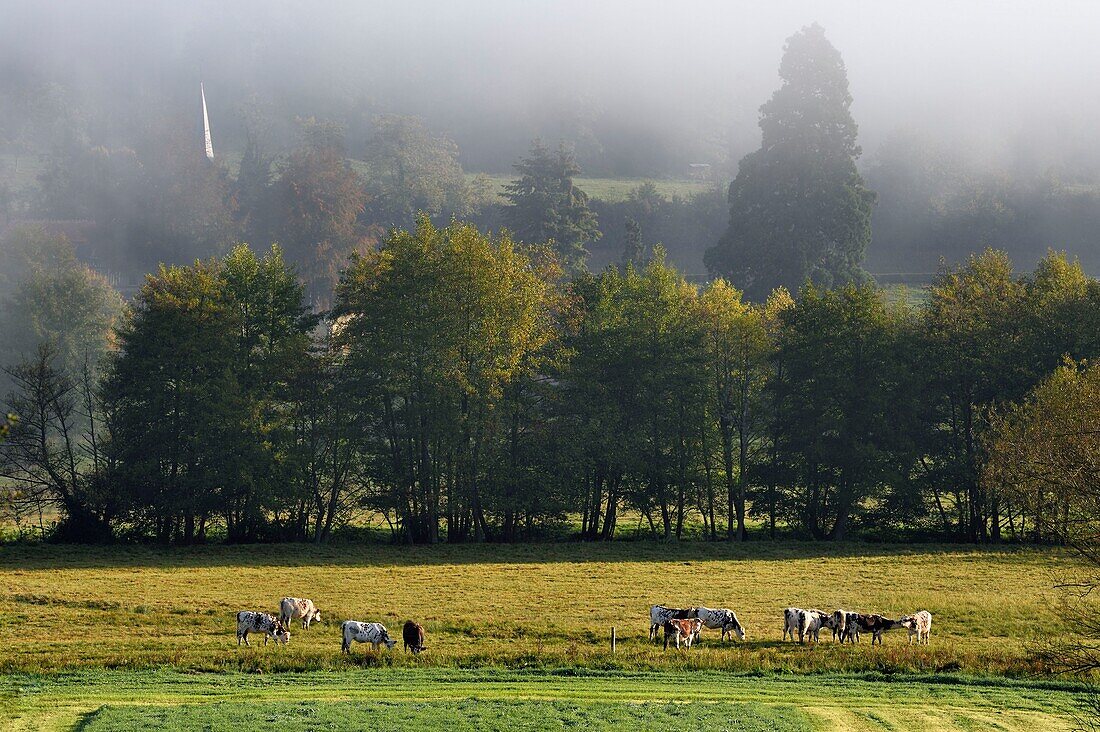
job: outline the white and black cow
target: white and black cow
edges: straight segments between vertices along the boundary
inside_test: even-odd
[[[659,605],[655,605],[650,607],[650,630],[649,637],[651,641],[657,639],[659,632],[668,620],[677,619],[690,619],[696,617],[696,608],[671,608]]]
[[[261,612],[249,611],[239,611],[237,615],[237,639],[239,647],[243,639],[245,646],[250,646],[248,639],[249,633],[263,633],[265,647],[270,636],[276,643],[285,644],[289,642],[290,633],[281,620],[270,614]]]
[[[880,646],[882,642],[882,636],[885,631],[903,627],[903,620],[893,620],[877,614],[869,614],[851,613],[847,619],[847,631],[850,638],[854,632],[854,641],[858,642],[860,633],[867,632],[872,633],[872,646],[877,641]]]
[[[704,627],[711,629],[720,629],[722,641],[726,639],[727,633],[732,640],[732,636],[736,634],[740,641],[745,639],[745,632],[733,611],[724,608],[718,609],[711,609],[703,607],[697,607],[695,617],[701,620]]]
[[[378,651],[381,645],[385,645],[387,649],[392,650],[397,641],[390,637],[386,628],[383,624],[375,622],[363,622],[351,620],[346,620],[341,624],[342,642],[342,652],[349,653],[352,641],[371,644],[374,651]]]
[[[908,642],[912,644],[914,635],[916,636],[918,644],[928,644],[930,641],[930,633],[932,621],[932,616],[930,612],[923,610],[911,615],[904,616],[900,622],[909,630]]]
[[[783,640],[790,638],[793,642],[800,631],[800,617],[803,609],[794,607],[787,607],[784,611],[784,627]]]
[[[831,628],[833,632],[833,640],[835,641],[839,638],[839,642],[844,643],[847,627],[847,618],[850,612],[840,609],[836,609],[832,614],[832,624]]]
[[[860,626],[857,620],[860,614],[848,611],[837,611],[843,613],[843,629],[840,633],[840,641],[854,643],[859,642]]]
[[[835,622],[832,614],[813,609],[799,611],[799,627],[798,631],[800,644],[808,638],[812,638],[815,643],[819,642],[819,635],[821,627],[834,627]]]
[[[284,597],[280,602],[280,618],[288,628],[291,621],[300,617],[303,629],[308,629],[312,622],[321,622],[321,615],[312,600],[292,597]]]

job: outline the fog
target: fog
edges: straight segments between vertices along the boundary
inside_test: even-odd
[[[296,115],[333,119],[346,125],[351,155],[369,134],[372,116],[385,112],[416,114],[458,142],[466,170],[505,171],[534,135],[572,141],[586,170],[607,175],[675,175],[690,161],[732,166],[759,142],[756,111],[778,84],[777,69],[785,37],[816,21],[845,58],[867,165],[883,142],[902,132],[1003,165],[1063,169],[1090,179],[1100,163],[1091,143],[1100,115],[1096,84],[1100,76],[1100,55],[1094,50],[1100,5],[1085,1],[1035,2],[692,2],[556,1],[404,2],[155,2],[0,2],[0,90],[9,109],[0,112],[0,138],[14,138],[24,110],[46,88],[60,89],[66,107],[77,109],[93,141],[121,143],[151,115],[196,115],[199,80],[205,81],[216,150],[239,146],[243,108],[263,109],[275,141],[288,142]]]

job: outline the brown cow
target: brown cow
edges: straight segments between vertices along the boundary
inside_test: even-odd
[[[410,649],[414,655],[426,650],[425,639],[425,632],[423,626],[411,620],[407,620],[403,627],[403,636],[404,648],[407,653]]]
[[[702,621],[697,618],[692,619],[672,619],[666,620],[663,626],[664,630],[664,649],[667,650],[670,638],[674,639],[677,650],[681,647],[681,642],[685,643],[687,648],[691,647],[693,640],[701,631]]]

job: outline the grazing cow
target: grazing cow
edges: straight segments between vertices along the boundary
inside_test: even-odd
[[[407,653],[410,649],[416,655],[426,649],[425,640],[425,632],[423,626],[411,620],[407,620],[403,627],[403,637],[404,649]]]
[[[243,639],[245,646],[250,646],[248,639],[248,633],[264,633],[264,646],[267,645],[269,635],[276,643],[288,644],[290,635],[288,629],[279,618],[267,613],[250,611],[239,611],[237,615],[237,638],[239,647]]]
[[[848,619],[849,633],[855,632],[854,640],[858,643],[860,632],[870,632],[872,636],[872,646],[877,641],[881,646],[882,642],[882,636],[885,631],[903,627],[901,620],[892,620],[878,614],[866,614],[852,613]]]
[[[674,639],[676,648],[680,648],[682,641],[689,650],[694,638],[698,636],[703,622],[697,618],[692,619],[669,619],[663,624],[664,634],[664,649],[667,650],[670,638]]]
[[[803,643],[807,637],[811,637],[815,643],[819,642],[819,632],[822,627],[835,627],[835,622],[832,615],[815,609],[799,611],[799,624],[798,628],[799,642]]]
[[[321,617],[312,600],[289,597],[284,597],[280,602],[280,618],[288,628],[291,621],[301,617],[302,629],[308,629],[313,622],[321,622]]]
[[[353,640],[360,643],[371,643],[373,651],[378,651],[381,645],[385,644],[386,648],[392,650],[397,641],[390,637],[386,628],[383,624],[375,622],[369,623],[350,620],[346,620],[341,624],[342,640],[342,652],[350,653],[351,644]]]
[[[697,607],[695,617],[701,620],[704,627],[711,629],[721,629],[722,635],[722,641],[726,639],[727,634],[732,638],[735,633],[740,640],[745,640],[745,632],[734,613],[728,609],[711,609],[703,607]]]
[[[659,605],[653,605],[650,610],[650,632],[649,636],[650,640],[656,640],[659,631],[668,620],[673,619],[690,619],[696,617],[696,608],[690,608],[683,609],[677,608],[670,608]]]
[[[783,640],[787,640],[788,636],[793,641],[799,632],[800,624],[800,614],[803,612],[801,608],[789,607],[784,609],[784,627]]]
[[[909,633],[907,642],[912,643],[914,634],[917,638],[917,644],[928,644],[930,641],[930,633],[932,621],[932,616],[930,612],[923,610],[912,615],[904,616],[900,622],[908,628]]]

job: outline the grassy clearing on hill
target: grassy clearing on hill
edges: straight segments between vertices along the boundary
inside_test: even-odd
[[[574,666],[608,669],[704,669],[839,672],[873,670],[1026,674],[1041,671],[1028,657],[1025,644],[1038,628],[1048,632],[1059,623],[1048,588],[1079,565],[1063,551],[1029,548],[981,549],[969,546],[778,543],[666,545],[624,542],[602,545],[569,544],[409,547],[374,545],[316,547],[308,545],[216,546],[187,549],[16,546],[0,549],[0,634],[18,634],[18,642],[0,645],[0,671],[52,672],[62,668],[171,666],[200,670],[346,670],[369,666],[531,667]],[[790,605],[880,612],[894,616],[927,608],[935,616],[930,647],[907,646],[904,630],[888,634],[885,646],[822,644],[816,648],[781,642],[783,607]],[[647,641],[648,606],[655,603],[733,607],[749,634],[745,643],[721,643],[712,631],[692,651],[666,652]],[[327,621],[305,632],[295,627],[289,647],[236,648],[234,614],[243,608],[275,611],[280,596],[312,597]],[[346,618],[383,621],[395,635],[407,617],[426,625],[429,651],[418,659],[397,651],[376,655],[358,645],[350,657],[340,656],[339,622]],[[608,640],[611,625],[618,628],[619,652],[611,655]]]
[[[680,179],[610,178],[600,178],[578,177],[573,182],[593,199],[614,202],[626,200],[630,192],[645,182],[652,182],[660,195],[669,198],[676,196],[686,198],[694,194],[713,190],[716,184],[712,181],[704,181]],[[503,202],[504,187],[514,180],[515,176],[508,174],[472,174],[467,174],[467,178],[471,183],[480,175],[484,176],[490,184],[490,193],[498,197]]]
[[[916,729],[925,730],[1067,730],[1085,687],[1065,682],[1031,682],[951,676],[937,677],[886,676],[881,674],[801,676],[739,675],[720,672],[601,672],[576,669],[529,671],[408,668],[404,669],[270,674],[190,674],[177,671],[89,671],[59,675],[16,675],[3,679],[5,702],[0,720],[11,729],[127,730],[132,729],[273,729],[273,723],[290,723],[292,729],[559,729],[580,724],[591,728],[777,730],[829,729],[834,730]]]

